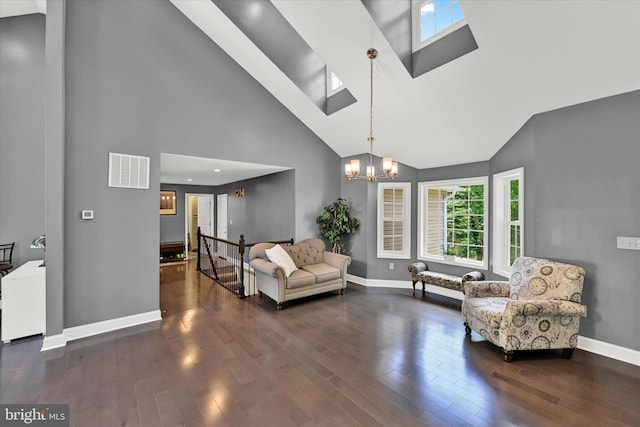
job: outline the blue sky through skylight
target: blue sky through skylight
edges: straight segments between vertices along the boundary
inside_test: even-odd
[[[423,3],[420,9],[420,28],[421,42],[425,41],[459,21],[464,19],[464,14],[458,0],[428,0]]]

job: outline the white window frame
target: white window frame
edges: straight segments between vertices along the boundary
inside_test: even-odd
[[[524,256],[524,168],[521,167],[499,173],[493,175],[493,227],[492,256],[493,272],[498,275],[506,277],[510,277],[511,266],[509,262],[510,248],[510,225],[520,225],[520,254]],[[518,180],[518,221],[510,221],[510,182],[514,180]]]
[[[336,73],[332,71],[329,67],[325,67],[326,69],[326,96],[328,97],[342,90],[345,86],[343,81],[338,77]],[[332,87],[332,77],[335,76],[340,81],[340,85],[335,88]]]
[[[432,43],[448,35],[467,24],[466,17],[454,23],[445,29],[422,41],[421,40],[421,7],[430,0],[413,0],[412,9],[412,51],[415,52]]]
[[[377,257],[380,258],[406,259],[410,259],[411,255],[411,182],[398,182],[388,183],[384,183],[378,183],[378,194],[377,227]],[[384,232],[384,190],[389,188],[394,189],[400,188],[403,189],[403,236],[402,234],[403,247],[403,251],[394,251],[384,250],[383,240]]]
[[[488,176],[424,182],[419,182],[418,187],[418,259],[426,261],[430,261],[445,264],[484,269],[488,269],[489,249],[488,243],[489,227],[489,221],[490,217],[489,212],[488,195],[489,189],[488,180]],[[483,242],[483,261],[478,261],[447,255],[439,256],[427,253],[426,248],[428,243],[426,226],[427,216],[426,204],[428,200],[427,193],[428,189],[435,187],[471,186],[472,185],[484,185],[484,219]]]

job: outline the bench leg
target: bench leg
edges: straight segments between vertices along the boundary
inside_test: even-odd
[[[471,334],[471,329],[466,321],[465,323],[464,321],[465,333],[468,336],[472,335]]]
[[[413,294],[415,297],[415,287],[417,280],[412,280],[413,290]]]
[[[505,362],[511,362],[513,357],[513,353],[515,352],[506,350],[503,349],[503,358]]]
[[[424,297],[425,291],[426,293],[425,286],[425,282],[426,281],[422,280],[422,292]]]

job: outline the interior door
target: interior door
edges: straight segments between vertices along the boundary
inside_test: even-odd
[[[212,231],[212,225],[211,221],[212,215],[212,198],[199,196],[198,199],[198,205],[197,226],[201,228],[201,233],[207,235],[211,235]]]
[[[217,196],[217,206],[216,237],[224,239],[227,239],[227,194],[221,194]]]

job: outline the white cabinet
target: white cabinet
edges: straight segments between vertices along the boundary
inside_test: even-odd
[[[46,310],[45,267],[38,267],[44,262],[40,260],[27,262],[1,279],[2,287],[2,328],[1,339],[6,344],[13,339],[45,333],[46,319]]]

